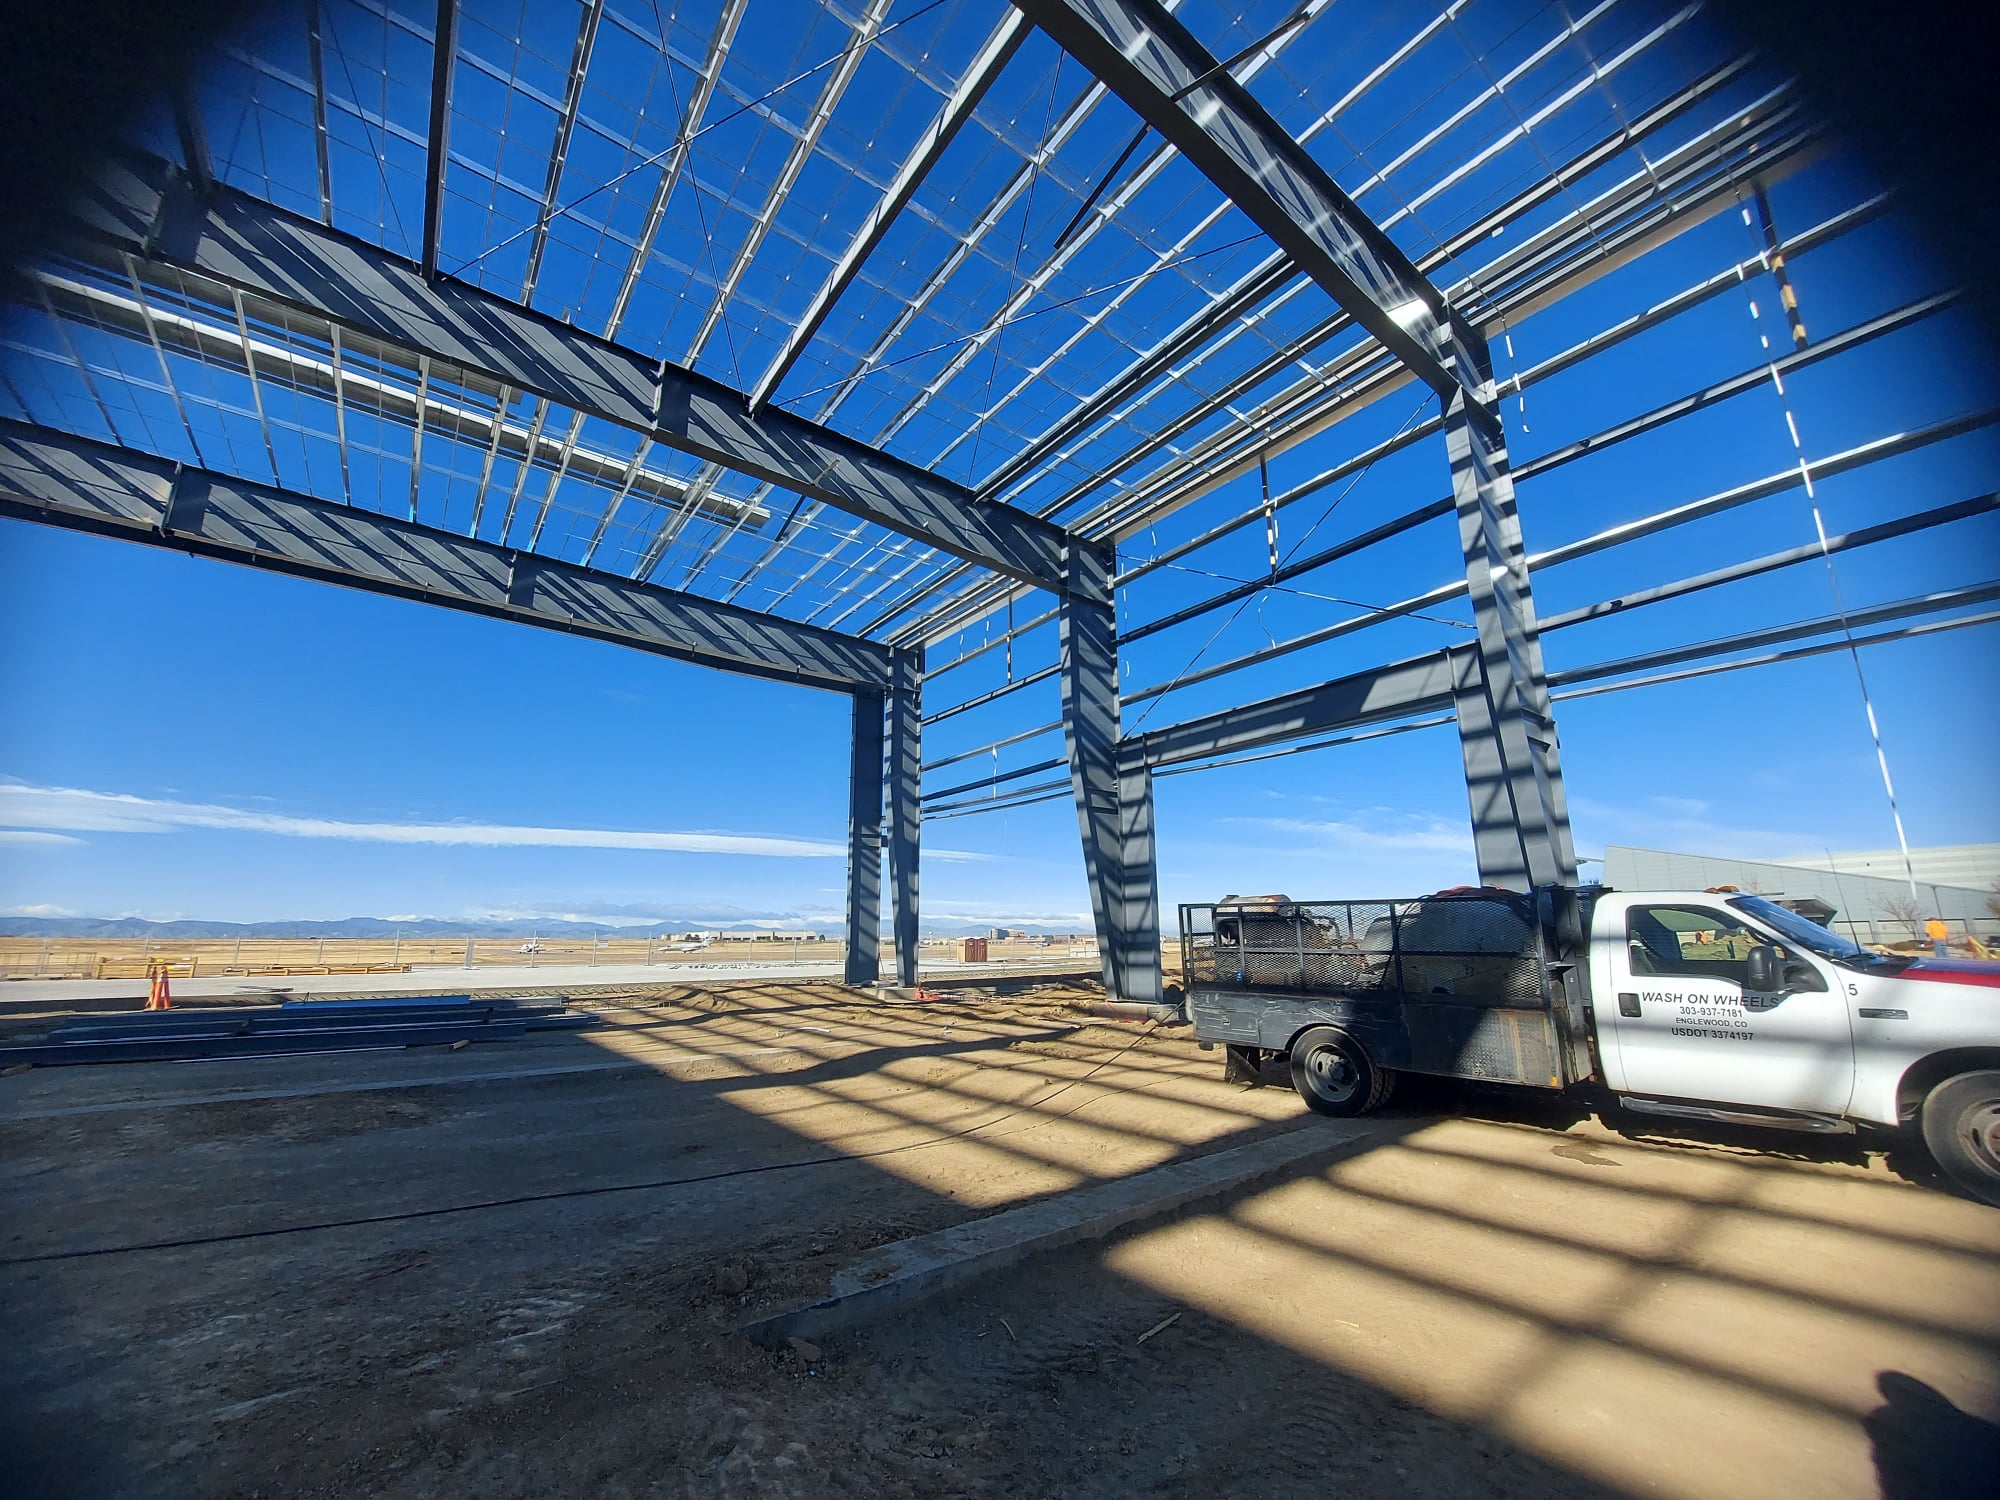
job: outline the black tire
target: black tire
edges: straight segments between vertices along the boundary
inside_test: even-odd
[[[1386,1102],[1394,1086],[1395,1073],[1372,1062],[1359,1044],[1346,1034],[1329,1027],[1316,1027],[1298,1036],[1290,1049],[1290,1070],[1294,1087],[1308,1107],[1318,1114],[1338,1118],[1355,1117],[1372,1112]]]
[[[1921,1109],[1921,1127],[1925,1143],[1937,1164],[1963,1190],[1983,1202],[2000,1208],[2000,1070],[1967,1072],[1945,1080],[1930,1091]]]

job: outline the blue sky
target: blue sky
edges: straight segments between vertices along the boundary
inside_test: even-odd
[[[137,547],[0,522],[0,911],[255,920],[352,916],[573,917],[631,924],[837,918],[842,904],[848,702],[588,642]],[[1750,857],[1890,846],[1894,838],[1851,661],[1837,655],[1558,705],[1578,850],[1598,854],[1607,842]],[[1158,782],[1162,891],[1168,903],[1252,890],[1312,895],[1408,894],[1473,878],[1456,739],[1448,727]],[[1869,649],[1863,658],[1913,844],[2000,839],[2000,778],[1993,775],[2000,629],[1991,625]],[[1767,387],[1522,485],[1521,506],[1531,552],[1794,464],[1782,405]],[[1781,334],[1773,287],[1760,279],[1507,404],[1517,463],[1758,362],[1760,335]],[[1977,407],[1997,390],[1972,320],[1954,311],[1794,377],[1786,387],[1806,453],[1813,458]],[[1088,926],[1074,815],[1061,801],[925,824],[924,910],[936,918]],[[1450,580],[1460,570],[1451,525],[1428,525],[1253,605],[1161,633],[1127,653],[1127,688],[1150,684]],[[1534,578],[1544,615],[1812,539],[1809,503],[1798,490]],[[1828,613],[1834,600],[1817,563],[1550,636],[1552,670]],[[1747,228],[1728,212],[1516,327],[1494,345],[1503,378],[1755,251]],[[1942,284],[1893,224],[1876,224],[1795,262],[1793,278],[1815,334],[1840,330]],[[1829,532],[1991,491],[2000,451],[1990,429],[1816,485]],[[1454,604],[1179,692],[1146,711],[1154,725],[1449,644],[1468,633]],[[1989,516],[1839,558],[1838,585],[1849,608],[2000,577],[2000,519]],[[1323,546],[1447,491],[1442,441],[1426,441],[1281,516],[1281,546]],[[1266,566],[1258,527],[1127,589],[1123,619],[1148,620]],[[1420,408],[1412,387],[1272,462],[1277,490],[1393,432]],[[1053,682],[932,730],[927,759],[1054,719]],[[1780,226],[1791,232],[1855,201],[1857,184],[1827,163],[1773,188]],[[1254,475],[1124,545],[1136,560],[1256,501]],[[931,709],[1001,681],[997,651],[933,683]],[[1018,672],[1053,659],[1051,626],[1016,648]],[[1048,736],[1003,753],[1001,769],[1059,755]],[[972,780],[990,761],[940,771],[934,785]]]

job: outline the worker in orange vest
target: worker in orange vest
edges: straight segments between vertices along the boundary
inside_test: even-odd
[[[1939,917],[1934,915],[1926,922],[1925,932],[1932,945],[1934,956],[1940,958],[1948,957],[1948,948],[1949,930],[1945,922]]]
[[[165,1011],[171,1009],[168,975],[168,966],[163,962],[157,962],[152,966],[151,983],[149,997],[144,1009],[148,1011]]]

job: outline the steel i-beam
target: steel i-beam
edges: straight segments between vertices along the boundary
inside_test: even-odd
[[[116,538],[599,639],[695,663],[820,689],[886,691],[893,653],[877,643],[595,571],[341,504],[186,466],[162,458],[23,423],[0,419],[0,515]]]
[[[642,433],[655,442],[793,491],[1040,588],[1061,589],[1061,527],[1007,505],[978,501],[962,486],[881,450],[776,408],[752,416],[742,392],[543,315],[445,275],[428,282],[417,264],[224,187],[203,199],[158,159],[134,154],[106,166],[79,205],[65,247],[94,263],[122,267],[125,256],[164,265],[370,335],[414,357],[419,355]]]

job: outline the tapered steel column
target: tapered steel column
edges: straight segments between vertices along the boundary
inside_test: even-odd
[[[1475,363],[1474,377],[1442,400],[1466,575],[1477,634],[1477,654],[1459,657],[1454,694],[1481,883],[1515,889],[1576,881],[1576,865],[1563,792],[1558,750],[1514,491],[1485,342],[1472,335],[1465,356]]]
[[[919,934],[919,907],[921,711],[922,650],[895,652],[889,701],[888,806],[889,871],[896,982],[906,988],[918,984]]]
[[[1116,639],[1113,607],[1106,599],[1114,560],[1109,547],[1073,540],[1064,548],[1068,587],[1063,594],[1058,623],[1063,726],[1104,982],[1111,998],[1157,1004],[1162,994],[1151,775],[1135,745],[1122,754],[1119,740]]]
[[[880,962],[880,899],[884,778],[884,697],[880,692],[858,691],[853,696],[853,713],[847,881],[847,913],[844,979],[850,985],[872,985],[878,981]]]

